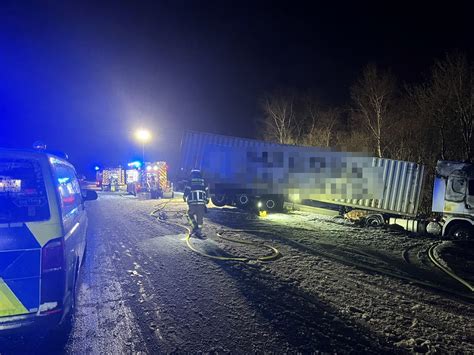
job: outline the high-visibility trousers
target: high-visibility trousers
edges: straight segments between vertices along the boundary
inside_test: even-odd
[[[202,227],[203,223],[203,218],[205,211],[206,206],[203,204],[190,204],[189,207],[188,211],[188,215],[192,222],[194,227],[198,227],[198,228]]]

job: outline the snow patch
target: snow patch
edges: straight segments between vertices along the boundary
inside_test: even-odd
[[[39,312],[45,312],[54,309],[58,306],[58,303],[56,302],[47,302],[42,304],[41,304],[39,308]]]

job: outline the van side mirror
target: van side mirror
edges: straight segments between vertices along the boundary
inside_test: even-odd
[[[84,190],[83,189],[82,194],[84,201],[88,201],[97,200],[98,196],[97,192],[93,190]]]

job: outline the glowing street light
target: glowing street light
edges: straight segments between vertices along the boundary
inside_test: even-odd
[[[151,132],[145,129],[138,129],[135,133],[135,137],[138,141],[142,143],[142,157],[144,163],[145,161],[145,143],[147,143],[151,138]]]

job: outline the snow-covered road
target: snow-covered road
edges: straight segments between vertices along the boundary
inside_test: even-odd
[[[455,283],[444,279],[441,273],[434,273],[422,259],[418,260],[416,251],[433,242],[383,230],[357,228],[337,219],[308,213],[274,214],[262,219],[235,209],[210,208],[205,222],[207,239],[191,241],[197,249],[217,255],[258,256],[269,252],[254,245],[236,244],[220,239],[217,232],[227,230],[233,237],[270,244],[279,249],[283,256],[269,263],[216,261],[192,252],[185,243],[185,230],[177,225],[187,223],[182,213],[186,207],[181,201],[172,201],[163,208],[168,219],[163,223],[149,215],[160,202],[138,200],[131,197],[102,193],[98,201],[88,204],[90,225],[87,257],[82,273],[74,328],[63,342],[53,337],[35,346],[34,351],[78,353],[108,353],[231,352],[239,353],[260,352],[305,352],[309,351],[375,353],[416,351],[421,352],[453,352],[474,353],[474,305],[472,301],[429,287],[437,283],[442,288],[463,292]],[[409,264],[402,256],[407,249],[414,260]],[[236,229],[249,231],[231,232]]]

